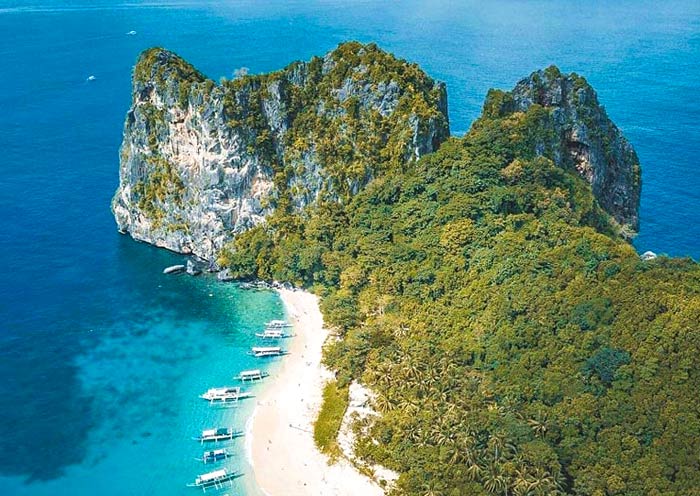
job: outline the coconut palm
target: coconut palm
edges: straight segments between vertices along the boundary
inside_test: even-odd
[[[487,492],[493,494],[507,494],[507,487],[508,489],[507,479],[500,471],[497,465],[492,465],[483,476],[482,484]]]
[[[466,469],[467,478],[472,481],[476,481],[480,479],[482,475],[484,470],[481,465],[474,461],[468,465]]]
[[[374,401],[374,406],[377,411],[381,413],[386,413],[395,409],[396,406],[394,404],[386,395],[379,393],[376,397]]]
[[[548,430],[548,416],[547,412],[539,412],[536,416],[527,420],[528,425],[531,427],[536,437],[544,437]]]

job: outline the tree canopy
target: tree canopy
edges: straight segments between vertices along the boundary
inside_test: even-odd
[[[438,151],[404,167],[388,170],[347,201],[321,201],[300,214],[280,210],[265,224],[239,235],[219,260],[237,277],[289,281],[321,294],[324,317],[341,338],[326,349],[326,362],[336,371],[339,387],[358,378],[378,393],[374,407],[382,414],[358,441],[357,454],[400,472],[395,494],[418,495],[687,495],[700,494],[700,419],[699,375],[700,269],[692,260],[664,258],[643,262],[594,199],[589,185],[573,171],[555,166],[550,156],[537,154],[533,145],[548,109],[536,106],[503,117],[493,112],[482,117],[463,138],[451,138]]]

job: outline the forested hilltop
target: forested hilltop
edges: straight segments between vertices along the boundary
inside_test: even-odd
[[[700,495],[700,400],[697,393],[699,375],[700,269],[692,260],[664,258],[643,262],[626,240],[637,223],[639,172],[634,153],[607,121],[588,120],[585,139],[596,141],[608,180],[598,184],[577,138],[561,128],[563,99],[548,98],[553,80],[573,89],[578,100],[596,97],[583,78],[562,75],[553,67],[531,76],[534,98],[521,99],[518,92],[490,91],[482,115],[463,138],[449,138],[436,152],[387,170],[354,195],[340,200],[323,198],[301,210],[278,207],[265,222],[241,234],[221,253],[218,261],[237,277],[288,281],[321,294],[324,317],[340,337],[326,348],[326,362],[337,371],[337,404],[352,380],[360,380],[376,392],[374,407],[383,415],[373,423],[357,427],[363,432],[356,450],[363,459],[400,472],[394,493],[412,495]],[[624,172],[628,189],[617,180]]]

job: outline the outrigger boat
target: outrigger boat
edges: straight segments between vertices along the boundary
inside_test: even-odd
[[[223,487],[226,485],[231,485],[232,480],[241,476],[242,476],[242,473],[230,472],[225,469],[220,469],[211,472],[199,475],[195,480],[195,482],[187,484],[188,487],[197,487],[202,488],[205,493],[207,489],[213,488],[218,489]]]
[[[241,388],[237,386],[225,386],[227,387],[211,388],[206,392],[200,395],[199,397],[213,403],[218,403],[236,402],[240,399],[248,398],[253,396],[252,393],[241,391]]]
[[[260,369],[254,369],[250,370],[245,370],[240,372],[237,379],[243,382],[248,381],[252,381],[261,380],[269,375],[268,372],[261,371]]]
[[[292,327],[292,324],[289,323],[283,320],[272,320],[266,323],[266,327],[271,328],[285,328]]]
[[[205,464],[218,462],[226,459],[233,456],[232,454],[225,449],[218,449],[214,450],[206,451],[203,453],[201,458],[196,458],[197,461],[201,461]]]
[[[261,333],[256,333],[255,336],[260,338],[267,339],[278,339],[292,337],[289,335],[284,333],[282,328],[268,327]]]
[[[219,428],[209,429],[203,430],[200,436],[193,439],[201,443],[208,442],[214,442],[230,440],[244,435],[244,431],[237,431],[229,427],[221,427]]]
[[[250,354],[258,358],[278,356],[282,355],[286,353],[281,347],[252,347]]]

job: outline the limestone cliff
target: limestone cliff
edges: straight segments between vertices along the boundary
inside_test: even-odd
[[[132,105],[127,115],[121,152],[120,183],[111,205],[120,230],[137,239],[183,253],[193,253],[210,261],[234,234],[260,223],[276,208],[299,210],[321,198],[343,202],[379,173],[434,151],[449,135],[445,86],[429,78],[415,65],[397,59],[373,45],[345,43],[322,58],[317,57],[308,62],[296,62],[279,71],[265,75],[245,76],[215,84],[178,56],[159,47],[145,51],[134,68]]]
[[[525,111],[535,105],[548,109],[548,118],[541,123],[542,134],[533,140],[533,153],[550,157],[560,166],[574,169],[591,184],[593,194],[601,205],[620,224],[637,231],[639,220],[638,215],[641,185],[641,174],[638,157],[630,144],[607,115],[604,108],[599,104],[596,93],[585,79],[575,74],[563,75],[554,65],[545,70],[537,71],[519,82],[511,92],[490,90],[484,108],[484,115],[489,116],[504,116]]]

